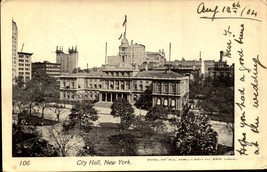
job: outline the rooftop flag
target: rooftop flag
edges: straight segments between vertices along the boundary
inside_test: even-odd
[[[126,26],[125,25],[127,22],[127,15],[125,15],[125,19],[122,26]]]
[[[118,39],[119,41],[122,37],[122,33]]]

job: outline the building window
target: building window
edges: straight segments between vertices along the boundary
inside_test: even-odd
[[[157,85],[157,92],[161,92],[161,84],[159,82]]]
[[[130,82],[128,81],[127,80],[126,85],[127,89],[130,90]]]
[[[94,84],[94,88],[97,88],[97,84]]]
[[[63,87],[66,87],[66,84],[64,80],[63,83]]]
[[[134,89],[136,92],[137,88],[137,84],[134,84]]]
[[[19,68],[19,70],[24,70],[24,68]]]
[[[143,91],[143,85],[141,83],[139,86],[139,90]]]
[[[115,85],[116,89],[119,89],[119,82],[117,81],[115,81]]]
[[[176,91],[176,84],[172,84],[172,88],[171,89],[172,93],[175,93]]]
[[[30,72],[25,72],[26,75],[30,75]]]
[[[157,105],[161,105],[161,99],[159,97],[157,100]]]
[[[164,106],[168,106],[168,100],[166,99],[164,99]]]
[[[123,82],[121,85],[121,89],[124,90],[125,88]]]
[[[166,84],[164,85],[165,89],[165,91],[164,89],[165,93],[168,93],[168,84]]]

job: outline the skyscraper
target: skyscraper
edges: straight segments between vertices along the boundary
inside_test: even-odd
[[[18,29],[16,24],[13,20],[12,18],[12,84],[15,84],[16,83],[16,79],[18,75],[18,59],[17,55],[18,56],[17,52],[18,42]]]

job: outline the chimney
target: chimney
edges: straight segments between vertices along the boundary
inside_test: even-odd
[[[133,40],[131,40],[131,45],[133,45]]]
[[[105,48],[105,64],[107,64],[107,43],[106,41]]]
[[[222,51],[220,51],[220,62],[224,61],[223,60],[223,56],[224,52]]]
[[[171,47],[171,43],[169,43],[169,62],[171,62]],[[169,69],[170,71],[170,67],[171,63],[169,65]]]

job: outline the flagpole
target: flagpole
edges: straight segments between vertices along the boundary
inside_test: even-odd
[[[126,38],[126,34],[127,24],[127,16],[125,14],[125,21],[124,19],[125,24],[124,25],[125,27],[124,38]]]

